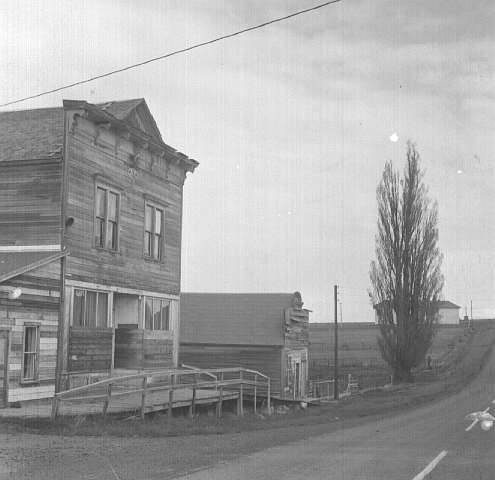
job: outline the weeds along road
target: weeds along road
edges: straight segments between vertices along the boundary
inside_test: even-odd
[[[195,435],[179,437],[139,438],[58,436],[0,432],[0,479],[18,480],[31,479],[149,480],[179,478],[190,480],[254,479],[397,480],[482,479],[491,480],[495,479],[495,428],[485,433],[478,424],[466,432],[470,422],[464,418],[469,412],[486,409],[495,397],[495,353],[492,353],[480,375],[460,393],[406,413],[398,414],[382,420],[368,420],[360,425],[358,418],[351,429],[325,423],[324,417],[320,425],[302,425],[285,428],[219,435]]]
[[[298,480],[302,479],[369,480],[422,480],[482,479],[491,480],[495,479],[495,428],[484,432],[478,424],[466,432],[470,422],[464,418],[469,412],[486,409],[495,397],[495,355],[493,354],[476,380],[458,394],[444,400],[395,417],[311,438],[307,440],[269,449],[181,477],[185,480],[270,479]]]

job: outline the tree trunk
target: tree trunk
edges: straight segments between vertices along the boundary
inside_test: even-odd
[[[394,385],[402,383],[412,383],[414,382],[414,378],[411,369],[403,368],[402,368],[398,366],[394,368],[393,373],[392,382]]]

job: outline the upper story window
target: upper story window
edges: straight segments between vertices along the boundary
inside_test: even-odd
[[[96,247],[115,251],[118,250],[119,240],[119,219],[120,197],[119,192],[105,186],[97,185],[96,189],[95,208],[95,243]]]
[[[149,203],[145,203],[145,223],[144,246],[144,256],[158,261],[162,259],[163,245],[163,235],[164,213],[164,209]]]

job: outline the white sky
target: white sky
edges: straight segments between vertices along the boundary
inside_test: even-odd
[[[343,0],[338,4],[179,56],[15,106],[20,109],[60,105],[63,98],[93,102],[144,97],[161,130],[164,140],[200,162],[200,167],[185,183],[182,291],[276,292],[300,290],[315,322],[333,320],[333,284],[342,285],[343,321],[371,321],[373,317],[367,296],[369,264],[374,255],[376,223],[375,190],[385,163],[389,158],[402,167],[407,138],[417,142],[432,197],[440,203],[440,244],[444,254],[445,298],[464,306],[472,299],[475,315],[495,314],[494,268],[495,264],[494,187],[495,119],[495,3],[490,0],[471,2],[452,0]],[[319,0],[229,0],[153,0],[5,1],[0,2],[0,104],[143,60],[317,4]],[[393,132],[398,134],[398,142],[389,141]]]

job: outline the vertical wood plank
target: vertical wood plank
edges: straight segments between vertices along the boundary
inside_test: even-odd
[[[244,415],[243,396],[243,372],[241,368],[239,375],[240,381],[240,394],[239,392],[240,398],[240,415],[242,416]]]
[[[109,383],[107,389],[107,396],[104,403],[103,408],[103,416],[105,416],[107,412],[108,407],[110,403],[112,390],[112,385],[113,384]]]
[[[254,412],[256,415],[257,411],[257,403],[256,405],[257,399],[257,374],[255,374],[254,377]]]
[[[145,414],[146,399],[147,393],[148,380],[146,374],[143,378],[142,386],[143,392],[142,390],[141,407],[141,419],[144,420]]]
[[[173,413],[173,400],[174,394],[173,385],[174,387],[175,381],[175,374],[171,374],[170,379],[170,385],[172,388],[169,389],[169,393],[168,412],[168,420],[172,419]]]

